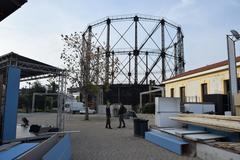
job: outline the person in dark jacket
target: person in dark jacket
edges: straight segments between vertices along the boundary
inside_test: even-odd
[[[108,101],[106,108],[106,128],[112,129],[111,126],[111,118],[110,120],[111,116],[110,108],[110,104]]]
[[[119,118],[119,124],[118,128],[122,128],[120,127],[125,128],[126,126],[125,127],[124,116],[125,111],[126,113],[126,108],[121,104],[118,112]],[[123,122],[123,127],[122,125]]]

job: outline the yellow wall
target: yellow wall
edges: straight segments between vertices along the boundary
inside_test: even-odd
[[[180,87],[185,87],[185,96],[190,99],[196,99],[197,96],[198,101],[202,101],[201,90],[201,84],[206,83],[207,83],[208,93],[209,94],[224,94],[224,80],[228,80],[229,78],[229,74],[228,70],[224,70],[222,71],[218,71],[204,75],[192,77],[192,78],[171,82],[168,83],[167,81],[165,84],[165,89],[166,97],[170,97],[171,95],[171,91],[170,93],[171,88],[174,88],[174,97],[180,97]],[[240,67],[239,65],[237,69],[238,71],[238,77],[240,77]]]

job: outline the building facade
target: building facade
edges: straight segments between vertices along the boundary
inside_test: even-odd
[[[206,94],[227,94],[229,91],[229,80],[228,61],[224,61],[209,65],[193,70],[187,71],[163,82],[165,86],[165,91],[166,97],[179,97],[183,100],[181,101],[194,102],[202,102],[203,96]],[[238,86],[239,91],[240,89],[240,57],[236,57],[237,64]]]

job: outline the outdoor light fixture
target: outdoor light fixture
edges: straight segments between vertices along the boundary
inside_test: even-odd
[[[240,40],[240,34],[235,30],[231,30],[232,35],[227,35],[227,45],[228,55],[229,71],[229,75],[230,93],[230,103],[232,115],[235,115],[234,97],[234,95],[238,93],[237,76],[236,58],[235,46],[235,42],[239,40]]]
[[[232,35],[238,40],[239,38],[240,40],[240,34],[235,30],[231,30]]]

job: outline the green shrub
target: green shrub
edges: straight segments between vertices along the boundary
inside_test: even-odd
[[[134,105],[133,107],[132,105],[132,110],[136,112],[136,113],[139,112],[139,105]]]
[[[143,108],[142,112],[145,113],[150,113],[154,114],[155,112],[155,103],[146,103],[143,107]]]

